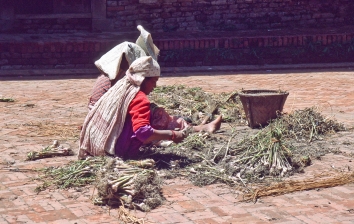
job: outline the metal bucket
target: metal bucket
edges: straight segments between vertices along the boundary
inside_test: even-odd
[[[254,128],[264,127],[264,126],[268,125],[270,120],[277,118],[277,112],[282,112],[285,102],[289,93],[284,91],[266,90],[243,90],[239,94],[248,122],[249,127]]]

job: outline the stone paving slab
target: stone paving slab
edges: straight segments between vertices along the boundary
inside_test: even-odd
[[[93,205],[90,199],[94,189],[88,187],[79,192],[75,189],[65,190],[49,189],[36,195],[34,191],[39,182],[33,179],[39,174],[30,170],[50,166],[59,166],[77,158],[75,156],[44,159],[33,161],[24,161],[27,153],[33,150],[37,150],[52,143],[55,138],[77,151],[79,128],[87,112],[86,106],[88,96],[95,79],[67,79],[24,79],[0,81],[0,96],[16,99],[14,103],[0,103],[0,224],[9,223],[119,223],[117,210]],[[242,202],[242,195],[239,191],[221,184],[216,184],[204,187],[197,187],[182,177],[165,181],[163,193],[166,198],[165,204],[147,213],[132,210],[133,215],[144,219],[145,223],[295,223],[354,223],[354,183],[342,186],[298,192],[278,196],[261,198],[257,203]],[[159,80],[159,85],[184,84],[193,87],[202,87],[205,91],[218,92],[226,92],[244,89],[282,89],[290,92],[284,108],[285,112],[310,106],[317,106],[323,109],[323,113],[345,123],[350,128],[354,123],[354,84],[352,71],[279,71],[275,73],[270,72],[246,73],[185,73],[183,77],[174,77],[173,73]],[[325,174],[329,176],[335,175],[349,169],[353,170],[353,154],[354,133],[350,130],[336,135],[336,141],[346,143],[339,146],[348,155],[332,153],[325,156],[320,160],[314,160],[313,164],[305,169],[305,173],[295,175],[289,179],[302,179]],[[52,126],[62,127],[60,132],[49,131]]]

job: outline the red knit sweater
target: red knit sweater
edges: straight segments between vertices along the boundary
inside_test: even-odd
[[[147,97],[146,94],[141,91],[139,91],[135,97],[131,102],[128,109],[129,113],[130,114],[132,118],[132,122],[133,130],[134,132],[138,130],[139,128],[144,126],[146,125],[150,125],[150,102]]]

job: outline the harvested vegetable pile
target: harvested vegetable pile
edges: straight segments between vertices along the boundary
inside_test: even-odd
[[[310,150],[304,151],[298,150],[309,144],[309,140],[322,139],[326,134],[346,129],[343,125],[333,120],[328,119],[324,117],[314,108],[307,108],[303,110],[298,110],[290,114],[285,114],[274,120],[266,127],[258,131],[255,135],[247,136],[240,140],[236,138],[238,134],[235,128],[231,128],[231,132],[227,138],[222,138],[216,139],[212,136],[204,135],[197,133],[191,135],[183,142],[175,146],[168,154],[179,154],[193,162],[183,165],[187,168],[188,176],[193,183],[199,186],[207,185],[212,183],[221,182],[231,185],[237,185],[242,184],[246,187],[247,183],[259,182],[274,178],[278,178],[291,175],[296,172],[302,172],[304,167],[311,164],[311,158],[315,156]],[[163,149],[162,154],[167,150]],[[293,146],[297,143],[298,147]]]
[[[169,114],[171,114],[184,117],[189,119],[190,123],[195,124],[200,124],[202,120],[204,120],[205,116],[209,116],[222,113],[224,122],[233,122],[245,124],[243,108],[237,92],[216,94],[206,93],[200,88],[191,88],[181,85],[176,85],[174,86],[162,86],[155,88],[153,92],[149,94],[149,99],[159,106],[164,107]]]
[[[148,211],[160,205],[163,200],[161,193],[161,181],[158,177],[156,171],[153,169],[155,165],[155,161],[150,159],[139,161],[131,161],[123,162],[122,160],[115,158],[108,158],[107,163],[98,170],[97,177],[95,185],[98,191],[97,197],[93,200],[95,204],[106,204],[110,205],[123,204],[129,208],[137,208],[143,211]]]
[[[73,161],[62,167],[51,167],[44,170],[44,176],[40,179],[45,182],[35,190],[39,192],[51,186],[62,188],[82,187],[93,183],[97,190],[97,195],[93,200],[94,204],[105,205],[123,205],[129,208],[136,208],[144,211],[148,211],[160,205],[163,200],[161,193],[161,181],[154,170],[155,162],[151,159],[139,161],[127,161],[125,162],[118,158],[102,157],[96,157],[83,160]]]
[[[310,142],[314,140],[318,140],[322,138],[323,135],[345,130],[344,125],[335,121],[335,120],[324,117],[319,111],[318,108],[313,107],[311,108],[306,108],[303,110],[297,110],[291,113],[292,114],[287,114],[283,115],[281,121],[283,122],[285,134],[287,138],[290,138],[301,141],[305,140]]]
[[[96,157],[92,158],[89,158],[85,160],[76,160],[69,163],[61,167],[51,167],[43,169],[44,175],[39,177],[39,180],[43,181],[43,184],[37,187],[35,191],[39,192],[51,186],[55,186],[55,187],[64,189],[68,188],[79,187],[85,186],[94,182],[96,178],[96,174],[100,168],[106,163],[106,158],[102,157]]]
[[[161,192],[161,178],[172,178],[178,176],[187,176],[195,185],[202,186],[218,182],[225,183],[231,186],[243,187],[249,192],[253,192],[248,186],[253,183],[278,180],[285,176],[289,176],[296,172],[301,172],[303,168],[311,163],[311,159],[317,156],[319,152],[325,153],[325,147],[316,147],[314,142],[322,140],[328,134],[346,129],[344,125],[321,115],[317,108],[308,108],[287,114],[281,114],[267,126],[259,130],[247,128],[243,108],[236,91],[228,94],[211,94],[203,92],[200,88],[188,88],[184,86],[163,86],[157,88],[150,95],[151,101],[164,108],[171,114],[181,116],[193,124],[199,124],[217,114],[222,114],[225,129],[214,134],[202,133],[192,133],[181,143],[168,145],[164,147],[148,146],[140,161],[125,161],[115,158],[92,158],[82,161],[74,161],[63,167],[53,167],[45,170],[44,184],[37,189],[42,190],[52,185],[63,188],[78,187],[94,183],[97,190],[97,195],[94,199],[95,204],[122,205],[128,208],[136,208],[147,211],[156,207],[162,203],[163,199]]]
[[[182,172],[180,168],[185,168],[183,172],[194,184],[201,186],[217,182],[222,182],[231,185],[236,185],[262,181],[274,177],[278,178],[291,175],[295,172],[302,172],[304,166],[311,165],[311,158],[315,157],[316,152],[300,150],[313,141],[323,139],[324,135],[335,132],[345,130],[344,125],[321,115],[317,108],[306,108],[302,110],[297,110],[289,114],[281,114],[267,126],[253,135],[246,136],[242,139],[236,126],[245,124],[243,108],[236,91],[230,94],[210,94],[203,92],[198,88],[187,88],[183,86],[165,86],[158,89],[151,95],[151,100],[163,107],[170,109],[170,113],[177,114],[185,117],[192,116],[191,120],[198,124],[195,114],[204,115],[209,113],[222,114],[227,111],[234,111],[227,114],[225,121],[230,121],[230,133],[215,134],[211,136],[205,133],[194,133],[187,137],[182,143],[164,148],[157,148],[151,157],[158,161],[157,165],[164,168],[168,167],[172,174],[166,175],[173,177]]]

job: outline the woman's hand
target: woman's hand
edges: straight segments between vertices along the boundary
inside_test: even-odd
[[[184,131],[175,131],[171,130],[172,134],[172,136],[171,140],[176,143],[178,143],[182,142],[185,137],[186,137],[184,133],[182,132]]]
[[[170,140],[176,143],[180,143],[187,135],[182,131],[166,130],[158,130],[154,129],[153,134],[147,139],[142,143],[147,144],[153,142],[151,141],[169,140]]]

